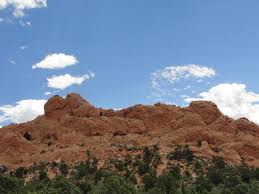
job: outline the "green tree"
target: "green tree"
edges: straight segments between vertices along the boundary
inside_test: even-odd
[[[59,169],[62,175],[66,176],[67,175],[69,171],[68,166],[63,160],[59,165]]]
[[[149,175],[145,175],[143,178],[144,190],[146,191],[154,187],[156,183],[157,179],[155,176]]]
[[[105,179],[103,183],[100,184],[97,188],[90,192],[92,194],[136,194],[137,192],[134,186],[126,182],[123,178],[116,176],[111,176],[106,179]]]
[[[0,175],[0,193],[3,194],[12,194],[21,193],[23,188],[23,181],[15,177],[13,177],[5,175]]]

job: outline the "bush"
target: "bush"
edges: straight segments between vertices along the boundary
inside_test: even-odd
[[[194,186],[193,190],[197,192],[194,192],[194,193],[198,192],[196,193],[207,193],[205,192],[209,193],[213,187],[212,183],[205,177],[202,176],[198,177],[193,185]]]
[[[16,170],[14,175],[18,178],[23,178],[23,177],[26,172],[25,168],[21,167],[20,167],[17,169]]]
[[[123,178],[116,176],[111,176],[109,177],[95,189],[91,192],[89,193],[94,194],[135,194],[137,193],[135,188],[134,185],[128,184]]]
[[[253,177],[257,180],[259,180],[259,168],[256,168],[253,173]]]
[[[213,156],[212,161],[214,165],[214,168],[219,169],[224,169],[226,165],[226,164],[223,158],[221,157],[214,157]]]
[[[124,162],[120,160],[119,160],[115,162],[115,166],[118,171],[123,171],[125,167],[126,166]]]
[[[68,174],[69,170],[68,169],[68,165],[63,161],[62,161],[59,166],[59,169],[62,175],[66,176]]]
[[[98,170],[95,174],[94,180],[95,182],[96,183],[101,180],[103,180],[101,179],[109,176],[109,172],[105,170],[99,169],[101,170]]]
[[[138,171],[139,175],[143,175],[149,172],[150,170],[149,164],[145,163],[141,163],[141,161],[138,166]]]
[[[242,184],[237,185],[234,189],[232,193],[235,194],[248,194],[249,192],[249,188],[247,184],[242,183]]]
[[[252,172],[250,168],[245,164],[242,164],[239,168],[240,178],[241,176],[242,181],[247,183],[251,180],[252,176]]]
[[[191,162],[192,161],[194,157],[193,152],[188,148],[190,147],[186,145],[183,149],[182,153],[183,155],[183,160],[184,158],[187,162]]]
[[[151,150],[147,147],[144,148],[144,153],[143,160],[144,162],[149,164],[152,160],[153,156],[153,154]]]
[[[80,181],[82,182],[78,182],[77,185],[82,193],[85,194],[89,193],[92,189],[93,188],[91,184],[89,182],[85,181]]]
[[[143,177],[143,182],[145,191],[149,190],[149,189],[153,188],[156,183],[156,179],[157,181],[156,177],[149,175],[147,175]]]
[[[188,162],[191,162],[193,160],[194,156],[191,150],[190,150],[188,145],[187,145],[182,148],[181,146],[177,146],[175,149],[175,151],[168,154],[167,157],[170,160],[180,160],[184,159]]]
[[[177,193],[177,191],[178,191],[180,187],[180,183],[179,180],[176,179],[172,173],[165,173],[161,175],[160,175],[157,180],[157,187],[159,187],[163,192],[161,193],[166,193],[170,194]]]
[[[208,169],[208,174],[207,172],[208,178],[212,183],[217,185],[218,184],[222,183],[223,181],[223,175],[221,171],[212,167]]]
[[[26,190],[28,191],[25,193],[31,193],[36,194],[34,193],[41,194],[80,194],[82,193],[79,188],[71,180],[67,179],[62,176],[61,176],[51,180],[47,180],[42,182],[36,181],[38,182],[34,182],[27,186]]]
[[[87,176],[90,174],[88,165],[87,165],[83,162],[81,162],[76,168],[77,172],[76,173],[77,177],[80,178]]]
[[[23,186],[23,181],[17,178],[5,175],[0,175],[0,193],[3,194],[10,194],[21,193]]]

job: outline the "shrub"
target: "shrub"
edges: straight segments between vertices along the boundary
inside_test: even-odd
[[[83,162],[81,162],[76,168],[77,172],[76,173],[77,177],[80,178],[84,177],[90,174],[89,171],[89,167]]]
[[[214,163],[214,168],[219,169],[224,169],[226,165],[226,164],[223,158],[221,157],[215,157],[215,155],[212,159],[213,165]]]
[[[249,189],[247,184],[242,183],[242,184],[237,185],[234,189],[232,193],[235,194],[248,194],[249,193]]]
[[[62,175],[66,176],[68,174],[69,170],[68,171],[68,166],[63,160],[59,165],[59,169]]]
[[[43,170],[42,169],[39,173],[39,180],[43,180],[48,179],[47,173]]]
[[[18,178],[23,178],[24,174],[28,171],[24,168],[22,167],[20,167],[17,169],[16,170],[14,175]]]
[[[193,152],[188,148],[190,147],[186,145],[183,149],[182,154],[183,154],[183,158],[188,162],[191,162],[192,161],[194,157]]]
[[[61,176],[49,181],[41,182],[37,182],[33,183],[36,185],[32,186],[32,185],[27,189],[28,191],[27,193],[51,194],[81,194],[80,188],[76,186],[73,181],[70,180],[65,178],[62,176]]]
[[[84,180],[85,181],[78,182],[77,185],[79,188],[81,192],[81,193],[85,194],[89,193],[92,189],[93,187],[89,182]]]
[[[123,161],[119,160],[115,162],[115,166],[118,171],[123,171],[125,167],[125,163]]]
[[[184,159],[188,162],[191,162],[193,160],[194,156],[191,150],[190,150],[188,145],[187,145],[182,148],[181,146],[177,146],[175,149],[175,151],[168,154],[167,157],[170,160],[180,160]]]
[[[194,163],[193,168],[194,166],[194,172],[198,174],[203,172],[203,170],[201,162],[200,163],[197,159]]]
[[[143,161],[146,163],[150,163],[152,161],[153,155],[152,151],[147,147],[144,148],[144,152]]]
[[[23,181],[20,180],[20,179],[13,177],[5,175],[0,175],[0,193],[2,194],[6,194],[21,193],[21,191],[23,187]]]
[[[253,173],[253,177],[257,180],[259,180],[259,168],[256,168]]]
[[[99,185],[96,189],[89,193],[96,194],[135,194],[137,193],[135,187],[132,185],[126,182],[123,178],[116,176],[111,176],[104,180],[104,182]]]
[[[217,185],[218,184],[222,183],[223,181],[223,176],[221,171],[212,167],[208,169],[208,174],[207,172],[208,178],[212,183]]]
[[[146,191],[154,187],[155,184],[157,179],[156,178],[156,177],[149,175],[147,175],[143,177],[143,182],[145,191]]]
[[[192,190],[197,191],[193,193],[206,193],[206,190],[208,194],[209,193],[213,187],[212,183],[205,177],[201,176],[197,178],[194,184],[194,189]]]
[[[157,185],[163,192],[161,193],[171,193],[169,194],[177,193],[178,189],[180,188],[180,184],[179,180],[178,180],[170,173],[165,173],[161,175],[160,175],[157,180]]]
[[[241,179],[241,180],[248,183],[251,179],[252,177],[252,172],[250,168],[245,164],[244,163],[239,167],[239,171]]]
[[[101,180],[101,179],[109,176],[109,172],[105,170],[99,169],[101,170],[98,170],[95,174],[95,175],[94,179],[96,183]]]
[[[145,163],[141,163],[141,161],[138,166],[138,171],[139,175],[143,175],[149,172],[150,169],[149,164]]]

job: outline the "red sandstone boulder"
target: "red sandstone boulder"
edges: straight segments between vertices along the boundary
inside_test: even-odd
[[[219,118],[222,114],[218,108],[217,105],[211,102],[207,101],[193,101],[188,108],[192,112],[198,113],[203,119],[206,124],[210,124]]]

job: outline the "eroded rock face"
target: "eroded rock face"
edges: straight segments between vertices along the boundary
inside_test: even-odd
[[[153,106],[136,105],[119,111],[96,108],[77,94],[72,93],[65,98],[58,96],[53,96],[45,105],[45,114],[30,122],[18,125],[12,125],[5,127],[0,130],[0,165],[11,167],[27,166],[44,161],[64,160],[70,162],[75,162],[85,159],[85,150],[91,150],[100,160],[106,160],[112,157],[118,157],[124,154],[131,154],[122,152],[115,145],[146,146],[157,145],[160,147],[161,153],[165,155],[170,151],[174,150],[174,146],[178,144],[189,144],[196,154],[201,156],[210,157],[214,155],[223,157],[230,162],[238,163],[243,159],[249,164],[259,167],[259,127],[253,123],[244,118],[238,120],[234,120],[223,115],[214,103],[206,101],[202,101],[192,102],[189,107],[183,108],[173,105],[157,104]],[[197,140],[203,141],[201,147],[197,147]],[[30,138],[24,136],[25,132]]]
[[[195,101],[191,103],[189,107],[190,111],[197,113],[201,116],[206,124],[210,124],[218,119],[222,114],[218,108],[217,105],[211,102],[207,101]]]
[[[100,111],[85,100],[78,94],[72,93],[73,94],[68,94],[66,98],[65,99],[59,96],[55,96],[50,99],[44,106],[45,114],[46,117],[52,118],[60,120],[63,116],[70,115],[80,117],[87,117],[100,116]]]

